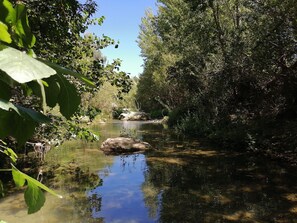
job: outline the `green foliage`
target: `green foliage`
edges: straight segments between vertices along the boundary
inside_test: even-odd
[[[258,120],[265,120],[272,123],[289,122],[297,118],[297,104],[295,99],[297,78],[296,41],[297,37],[296,24],[296,4],[293,0],[283,1],[268,0],[264,2],[228,0],[200,1],[184,0],[159,0],[158,11],[157,15],[148,12],[140,28],[139,42],[145,62],[144,71],[139,80],[137,99],[146,112],[164,108],[171,111],[171,123],[175,123],[181,131],[198,133],[230,142],[235,141],[245,145],[246,134],[251,130],[262,134],[263,129],[256,129]],[[238,132],[232,130],[237,127]],[[174,115],[175,110],[178,114]]]
[[[28,207],[28,214],[31,214],[36,212],[44,205],[45,201],[45,197],[43,193],[40,189],[40,188],[36,186],[29,181],[28,184],[28,186],[24,193],[25,201]]]
[[[60,107],[60,111],[64,117],[68,118],[68,120],[77,109],[80,103],[80,98],[76,91],[76,90],[75,86],[69,83],[66,78],[65,78],[61,75],[57,75],[59,86],[60,84],[60,94],[58,95],[57,102],[59,103]]]
[[[19,83],[26,83],[35,80],[46,78],[55,74],[56,74],[56,71],[35,59],[14,48],[2,45],[0,45],[0,66],[1,70],[5,72],[8,76],[14,80]]]
[[[97,136],[86,129],[77,126],[73,115],[77,110],[81,102],[80,95],[86,91],[94,93],[106,80],[119,88],[118,94],[129,92],[131,85],[130,77],[124,72],[119,71],[120,61],[116,60],[111,64],[107,65],[99,50],[113,44],[117,47],[117,43],[112,39],[104,35],[100,38],[94,35],[82,35],[87,29],[90,24],[102,24],[104,18],[95,19],[91,18],[96,8],[95,1],[88,1],[84,4],[71,0],[62,1],[56,0],[48,2],[31,0],[17,1],[12,4],[9,0],[0,0],[0,121],[0,138],[12,137],[20,147],[32,136],[36,129],[45,130],[44,126],[55,129],[58,125],[65,126],[69,138],[74,137],[89,140],[98,140]],[[22,186],[27,182],[27,188],[25,192],[25,200],[28,207],[28,213],[33,213],[39,210],[46,199],[40,189],[55,193],[32,178],[12,167],[13,178],[17,185]],[[60,112],[65,118],[58,119],[61,123],[56,122],[40,126],[40,123],[47,123],[51,120],[45,115],[48,107],[53,108],[58,105]],[[4,154],[10,156],[13,163],[13,154],[10,149],[5,149]],[[64,140],[64,135],[57,130],[59,136]],[[42,140],[48,133],[42,132]],[[66,121],[66,119],[73,119],[72,121]],[[56,119],[52,115],[50,119]],[[28,20],[27,11],[29,15]]]
[[[6,42],[7,43],[11,43],[12,41],[12,40],[8,31],[8,28],[4,23],[0,22],[0,41]]]
[[[13,5],[7,0],[2,0],[0,3],[0,9],[1,13],[0,22],[5,25],[4,26],[5,34],[1,35],[2,37],[7,36],[4,38],[0,38],[3,41],[7,43],[12,43],[11,39],[13,39],[13,43],[17,46],[23,48],[32,48],[34,45],[36,40],[34,35],[33,35],[29,26],[26,8],[25,9],[25,5],[18,3],[14,8]],[[8,34],[12,33],[12,35]]]
[[[1,128],[0,137],[4,138],[8,136],[13,136],[17,141],[19,145],[24,144],[33,134],[38,124],[51,121],[45,114],[40,112],[40,106],[36,110],[27,107],[23,104],[28,96],[35,97],[39,97],[43,108],[43,112],[45,112],[46,101],[52,107],[59,103],[60,111],[68,120],[75,112],[80,104],[80,97],[74,85],[67,80],[63,75],[71,75],[79,78],[93,87],[95,85],[82,75],[59,66],[53,63],[37,60],[32,48],[36,40],[30,29],[25,5],[18,3],[14,6],[7,0],[2,0],[0,3],[0,27],[1,31],[0,40],[0,73],[1,77],[0,84],[1,88],[0,93],[0,130]],[[5,142],[0,140],[0,152],[10,158],[12,169],[11,169],[14,182],[17,186],[22,187],[27,183],[27,187],[25,193],[25,199],[28,209],[29,214],[36,212],[43,206],[45,199],[42,189],[56,196],[61,197],[53,191],[34,179],[18,170],[14,165],[17,157],[14,151],[6,146]],[[88,136],[82,135],[81,138]],[[3,194],[3,188],[0,193]],[[1,188],[3,187],[1,181]],[[94,134],[91,135],[95,138]],[[10,93],[14,91],[14,94]]]
[[[34,132],[35,128],[39,122],[46,122],[50,120],[43,115],[34,110],[17,105],[14,105],[7,100],[11,100],[11,89],[18,85],[25,88],[28,94],[36,93],[43,101],[42,106],[46,104],[47,95],[51,105],[60,104],[61,112],[66,118],[70,118],[77,108],[80,102],[80,99],[74,86],[60,74],[56,75],[56,71],[42,62],[12,47],[7,46],[0,42],[0,70],[2,78],[1,81],[2,88],[1,89],[1,100],[0,115],[3,120],[0,125],[3,130],[0,137],[13,136],[18,140],[19,144],[23,144]],[[35,44],[35,38],[31,32],[28,23],[28,19],[26,13],[25,6],[21,4],[17,4],[14,8],[8,1],[1,1],[1,8],[7,13],[1,19],[3,24],[10,28],[7,34],[14,40],[10,45],[30,49]],[[77,75],[75,72],[71,72],[66,69],[61,69],[58,65],[54,65],[59,68],[59,72],[66,70],[65,74],[71,74],[85,79],[81,75]],[[51,77],[51,86],[48,86],[46,82],[39,80]],[[56,90],[59,85],[59,91]],[[45,92],[44,87],[48,90]],[[57,96],[56,98],[52,96]]]
[[[118,118],[119,116],[122,112],[124,108],[128,108],[134,110],[138,110],[139,108],[137,104],[137,101],[135,101],[135,96],[137,89],[137,80],[134,79],[132,83],[131,89],[128,93],[122,92],[119,96],[119,92],[118,87],[107,82],[103,84],[103,85],[99,91],[95,94],[90,103],[91,107],[93,107],[101,110],[102,115],[103,115],[110,118],[111,116],[114,118]]]
[[[25,196],[25,201],[28,207],[28,214],[31,214],[37,212],[44,205],[45,199],[44,193],[43,193],[41,189],[42,189],[57,197],[62,198],[62,196],[57,194],[57,193],[50,189],[33,178],[25,174],[20,171],[13,165],[12,166],[12,171],[13,179],[15,183],[18,187],[23,187],[27,181],[27,188],[26,188],[24,196]]]
[[[33,134],[38,123],[43,122],[48,122],[50,119],[42,114],[30,109],[15,105],[7,101],[0,99],[0,108],[1,126],[3,130],[1,131],[0,136],[2,139],[8,136],[12,136],[16,138],[20,144],[24,144],[27,139]]]
[[[15,167],[13,163],[15,163],[17,159],[17,156],[13,150],[7,147],[5,143],[1,139],[0,142],[0,152],[6,155],[10,158],[12,162],[11,165],[12,169],[4,171],[11,171],[14,182],[18,187],[23,187],[27,181],[27,186],[24,196],[25,194],[25,201],[28,207],[28,214],[31,214],[37,212],[43,205],[45,201],[45,197],[44,194],[41,189],[42,189],[48,192],[57,197],[62,198],[62,196],[61,196],[38,181],[20,171]],[[0,182],[0,191],[3,196],[3,186],[1,180]]]

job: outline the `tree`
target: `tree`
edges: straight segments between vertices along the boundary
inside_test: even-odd
[[[66,75],[71,75],[79,78],[87,84],[95,86],[92,82],[80,74],[40,58],[36,58],[32,48],[36,42],[36,38],[31,32],[27,16],[25,5],[17,2],[14,7],[9,0],[1,0],[0,3],[0,72],[1,77],[0,82],[0,116],[1,120],[0,125],[1,130],[0,135],[1,138],[14,137],[17,141],[19,145],[23,145],[28,138],[32,136],[36,126],[40,123],[49,122],[50,118],[45,115],[45,105],[53,107],[59,103],[61,114],[69,119],[77,109],[80,102],[80,97],[77,92],[75,86],[64,77]],[[11,169],[6,170],[12,172],[14,181],[17,186],[23,186],[27,181],[27,188],[25,192],[25,200],[28,207],[28,213],[33,213],[39,210],[45,201],[45,198],[41,189],[43,189],[57,196],[61,197],[39,182],[18,170],[15,166],[17,156],[15,152],[7,146],[5,142],[0,140],[0,152],[10,158]],[[42,104],[43,111],[37,110],[22,105],[18,100],[18,95],[25,96],[30,95],[34,95],[39,98]],[[2,182],[0,181],[1,187],[2,189]]]
[[[221,142],[225,141],[229,144],[238,141],[233,145],[243,147],[248,146],[248,136],[253,135],[261,145],[264,136],[269,138],[276,133],[263,132],[263,126],[258,123],[275,124],[279,122],[285,123],[296,119],[296,68],[296,5],[293,0],[281,1],[268,0],[264,2],[229,0],[194,1],[190,0],[159,0],[158,11],[157,15],[151,15],[143,20],[143,25],[146,29],[140,28],[140,43],[145,61],[145,68],[142,78],[150,81],[151,90],[144,80],[139,82],[139,89],[147,89],[154,93],[154,98],[173,99],[171,103],[171,123],[175,124],[177,128],[190,133],[206,135]],[[166,91],[160,90],[159,85],[163,86],[163,82],[153,77],[157,74],[167,80]],[[163,57],[171,58],[164,64]],[[153,46],[157,46],[154,51],[150,50]],[[289,127],[283,127],[283,133]]]

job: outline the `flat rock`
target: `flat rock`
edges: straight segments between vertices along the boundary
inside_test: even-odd
[[[105,140],[102,144],[100,148],[105,154],[127,154],[132,153],[143,152],[151,149],[151,145],[149,143],[138,140],[133,138],[123,137],[117,137],[115,138],[109,138]]]
[[[147,113],[143,112],[129,112],[127,113],[121,113],[119,117],[121,119],[119,120],[130,121],[146,121],[150,119],[149,115]]]

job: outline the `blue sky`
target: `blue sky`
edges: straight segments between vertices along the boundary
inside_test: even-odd
[[[105,16],[105,20],[102,26],[91,27],[90,31],[95,33],[96,35],[101,36],[104,34],[116,40],[120,41],[119,47],[116,50],[113,45],[102,50],[102,53],[106,56],[108,61],[112,62],[113,59],[120,58],[122,62],[121,70],[131,74],[131,76],[136,76],[143,71],[142,65],[144,60],[140,56],[140,49],[137,44],[137,39],[139,31],[139,26],[141,23],[141,18],[144,17],[146,9],[151,8],[154,12],[156,9],[156,0],[96,0],[98,7],[95,17]]]

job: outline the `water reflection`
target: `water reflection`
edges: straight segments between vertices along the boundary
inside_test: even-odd
[[[135,130],[136,136],[153,145],[157,149],[144,155],[118,156],[105,156],[98,148],[100,144],[69,143],[68,147],[54,152],[47,158],[48,165],[58,165],[65,168],[69,163],[76,164],[86,173],[95,174],[100,181],[90,187],[90,183],[84,184],[78,180],[70,180],[62,174],[55,180],[48,180],[49,183],[65,195],[66,199],[60,200],[49,196],[45,207],[35,215],[26,216],[24,206],[19,206],[21,195],[19,194],[0,200],[0,218],[9,222],[38,222],[137,222],[141,223],[148,222],[280,222],[297,222],[297,193],[296,170],[290,170],[283,167],[276,162],[259,157],[253,154],[219,150],[202,146],[196,139],[178,138],[162,127],[151,123],[131,122],[116,122],[98,126],[95,130],[101,132],[101,139],[118,136],[123,129]]]
[[[115,157],[114,164],[111,168],[105,169],[99,172],[99,176],[104,181],[103,185],[92,190],[88,194],[92,201],[97,200],[101,202],[93,202],[100,206],[92,206],[92,214],[93,218],[104,220],[104,222],[154,222],[157,218],[157,216],[148,216],[148,212],[147,208],[143,202],[144,197],[141,188],[144,181],[144,177],[143,173],[146,172],[146,161],[144,155],[132,155],[130,156],[123,156]]]
[[[297,202],[295,173],[289,173],[284,169],[275,163],[255,157],[250,157],[249,154],[239,154],[227,152],[220,152],[211,150],[197,151],[190,152],[181,150],[177,151],[171,149],[169,153],[165,152],[160,154],[148,156],[148,170],[145,174],[145,181],[144,185],[149,188],[149,192],[153,191],[146,201],[154,214],[158,204],[160,210],[158,222],[296,222],[297,216],[296,210]],[[156,203],[159,199],[161,194],[161,205]],[[291,200],[287,198],[290,196]]]

